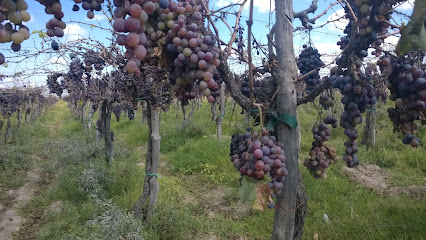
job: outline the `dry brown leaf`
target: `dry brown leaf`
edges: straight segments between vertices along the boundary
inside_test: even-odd
[[[252,205],[253,209],[264,211],[268,203],[272,202],[273,201],[270,195],[272,194],[272,190],[267,183],[263,184],[258,184],[256,188],[256,199]]]
[[[324,147],[328,150],[328,154],[330,159],[336,160],[337,156],[336,151],[336,149],[326,144],[323,144]]]

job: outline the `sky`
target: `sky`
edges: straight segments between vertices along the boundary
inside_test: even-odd
[[[64,71],[69,60],[68,54],[63,51],[53,51],[50,46],[52,39],[63,45],[70,41],[76,41],[83,38],[90,38],[108,45],[111,40],[111,32],[100,28],[110,29],[108,18],[101,12],[95,12],[95,18],[91,20],[86,17],[86,12],[82,9],[76,13],[71,10],[74,2],[70,0],[62,0],[62,8],[66,17],[62,19],[68,24],[63,38],[40,38],[37,31],[45,31],[45,23],[53,16],[45,14],[43,6],[34,0],[26,0],[29,6],[28,11],[31,15],[31,20],[26,24],[29,28],[31,33],[35,31],[28,40],[25,40],[18,55],[10,50],[10,43],[0,44],[0,51],[5,55],[7,65],[0,66],[0,74],[9,75],[19,72],[23,72],[25,77],[5,78],[0,83],[0,87],[8,87],[16,85],[44,85],[47,78],[46,69],[53,71]],[[347,25],[347,20],[341,20],[313,30],[310,33],[311,41],[323,56],[323,62],[331,61],[340,50],[336,43],[343,34],[342,29]],[[253,34],[259,43],[266,44],[266,36],[275,22],[274,5],[274,0],[254,0]],[[330,20],[336,19],[345,14],[342,6],[338,4],[333,7],[323,16],[317,20],[313,26],[319,26]],[[298,31],[294,33],[295,55],[301,51],[301,46],[309,41],[309,33]],[[215,10],[233,3],[241,2],[241,0],[213,0],[209,2],[210,9]],[[216,23],[221,38],[225,41],[229,39],[231,34],[226,25],[220,22]],[[311,0],[294,0],[293,7],[295,12],[306,9],[311,4]],[[246,22],[249,15],[249,0],[247,2],[241,16],[240,24],[247,30]],[[410,0],[397,8],[402,12],[411,15],[414,0]],[[317,12],[308,16],[312,17],[323,11],[333,1],[325,0],[319,0]],[[236,72],[243,72],[247,69],[247,65],[234,63],[231,68]],[[230,15],[226,20],[229,25],[233,26],[236,18]],[[260,62],[263,55],[252,54],[256,63]],[[386,41],[395,44],[399,38],[390,36]],[[408,21],[397,16],[394,21],[399,23]],[[33,57],[25,57],[40,51],[45,53]],[[300,22],[297,18],[294,22],[295,27],[300,26]],[[231,12],[239,10],[235,6],[231,11]]]

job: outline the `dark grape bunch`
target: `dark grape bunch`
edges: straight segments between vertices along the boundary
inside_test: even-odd
[[[242,94],[246,96],[246,97],[250,97],[250,91],[251,93],[250,86],[248,76],[245,76],[242,81],[241,84],[241,90]],[[253,81],[254,92],[254,96],[258,96],[260,94],[261,90],[261,85],[260,87],[261,82],[259,81]]]
[[[231,139],[230,152],[231,160],[236,168],[242,176],[253,178],[261,181],[266,176],[271,177],[271,181],[268,184],[275,194],[279,194],[283,187],[283,182],[288,173],[285,163],[286,159],[284,151],[281,147],[281,143],[277,142],[275,136],[267,136],[264,130],[262,135],[255,132],[251,135],[250,128],[243,134],[234,134]]]
[[[94,17],[94,11],[100,11],[102,10],[102,6],[101,4],[105,1],[103,0],[74,0],[75,4],[72,9],[74,11],[79,11],[80,7],[76,4],[78,4],[82,3],[81,7],[85,10],[89,12],[87,12],[87,16],[89,19],[93,19]]]
[[[65,87],[58,82],[58,78],[63,76],[63,74],[59,73],[53,73],[49,75],[48,74],[47,82],[47,86],[50,92],[54,94],[57,94],[60,98],[62,94]]]
[[[93,68],[98,71],[97,72],[98,75],[101,75],[101,71],[102,71],[106,63],[106,61],[101,57],[99,52],[96,52],[92,50],[87,50],[87,51],[83,53],[83,60],[85,65],[86,71],[91,71]]]
[[[0,2],[1,11],[0,12],[0,43],[12,42],[11,49],[15,52],[20,51],[22,42],[30,37],[29,28],[22,23],[27,22],[31,19],[31,15],[27,12],[28,6],[27,2],[24,0],[20,0],[16,1],[12,0],[4,0]],[[4,64],[5,60],[4,54],[0,53],[0,64]],[[8,22],[4,23],[2,22],[8,21]]]
[[[355,154],[358,150],[356,140],[358,138],[358,134],[355,128],[357,124],[362,123],[363,119],[362,115],[367,109],[368,105],[372,105],[376,103],[375,91],[370,83],[372,79],[372,77],[365,74],[361,74],[356,77],[360,78],[356,82],[351,76],[333,75],[330,78],[331,85],[339,89],[343,95],[341,101],[344,106],[344,110],[341,116],[340,125],[345,129],[344,134],[350,139],[345,144],[346,149],[343,159],[350,168],[358,165],[359,161]]]
[[[327,116],[324,121],[313,127],[312,130],[314,140],[312,143],[312,147],[309,153],[309,158],[305,159],[304,164],[315,178],[325,178],[327,177],[325,172],[329,165],[337,162],[336,153],[335,149],[328,146],[324,143],[330,139],[331,131],[327,124],[331,124],[334,128],[338,127],[337,119],[331,116]]]
[[[317,68],[320,67],[324,66],[324,63],[320,60],[321,54],[319,54],[317,49],[314,49],[312,46],[308,47],[307,45],[303,45],[303,49],[299,56],[299,58],[297,62],[297,65],[299,69],[301,74],[304,75]],[[307,94],[310,94],[311,92],[317,85],[321,83],[321,79],[319,74],[319,70],[317,70],[310,73],[306,78],[305,76],[304,81],[306,85],[306,90]]]
[[[46,24],[46,28],[47,30],[46,34],[50,37],[63,37],[64,35],[64,29],[66,28],[66,24],[61,20],[64,16],[64,14],[62,10],[62,6],[59,0],[37,0],[38,2],[44,6],[45,6],[45,13],[55,16],[49,20]]]
[[[388,76],[389,83],[388,86],[390,93],[389,99],[395,102],[395,107],[388,108],[388,115],[394,126],[394,129],[401,132],[406,135],[403,140],[403,144],[409,144],[414,147],[417,147],[420,143],[419,139],[413,136],[416,132],[417,128],[416,120],[424,119],[426,115],[426,85],[424,65],[419,66],[419,62],[423,62],[424,58],[424,53],[419,55],[416,53],[410,53],[404,58],[392,58],[391,63],[391,70]],[[379,66],[383,69],[387,66],[383,64],[386,58],[383,58]]]
[[[119,102],[114,102],[112,105],[112,111],[116,118],[117,123],[118,122],[120,121],[120,117],[123,110],[122,104]]]
[[[376,49],[371,53],[378,57],[382,54],[382,49],[380,45],[383,43],[383,39],[378,39],[377,36],[387,34],[390,25],[388,23],[391,17],[390,14],[393,6],[404,0],[394,0],[390,1],[386,0],[347,0],[352,9],[347,6],[344,7],[347,16],[350,21],[344,30],[345,35],[337,43],[343,51],[345,48],[345,52],[335,61],[340,67],[345,68],[354,63],[358,69],[361,67],[363,58],[368,56],[367,50],[371,47]],[[357,17],[357,21],[354,20],[353,13]],[[351,58],[355,56],[357,58]]]
[[[325,92],[320,95],[319,102],[324,109],[327,110],[331,107],[335,106],[334,105],[334,99],[331,93],[331,92],[332,91],[327,89]]]
[[[127,115],[129,119],[129,120],[133,120],[135,118],[135,114],[134,109],[129,107],[127,111]]]

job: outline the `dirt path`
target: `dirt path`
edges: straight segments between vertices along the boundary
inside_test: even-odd
[[[355,181],[383,195],[388,196],[396,196],[403,193],[414,199],[426,199],[426,185],[421,186],[415,185],[405,187],[389,186],[388,182],[392,177],[391,175],[382,169],[378,166],[374,164],[364,163],[355,168],[351,168],[343,167],[343,170]]]
[[[33,199],[37,186],[37,182],[40,181],[40,169],[34,169],[27,172],[26,183],[20,188],[16,190],[9,190],[8,194],[12,201],[5,206],[0,206],[0,240],[12,239],[14,233],[18,232],[22,225],[26,220],[19,215],[19,210],[24,207],[26,203]]]

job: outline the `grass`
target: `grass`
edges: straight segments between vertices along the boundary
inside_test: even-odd
[[[176,118],[176,108],[172,106],[169,112],[161,115],[161,149],[160,188],[157,210],[150,223],[141,223],[130,214],[133,204],[141,194],[145,172],[143,166],[148,130],[147,124],[142,124],[139,110],[134,121],[123,115],[120,122],[112,121],[112,128],[115,134],[115,163],[108,169],[103,158],[102,145],[97,145],[93,135],[85,133],[81,123],[73,118],[64,102],[58,102],[55,107],[34,123],[24,127],[16,133],[10,144],[1,145],[0,158],[8,159],[6,171],[0,171],[0,187],[7,190],[17,188],[25,183],[25,171],[38,166],[43,169],[43,180],[39,186],[39,192],[23,211],[24,217],[39,216],[38,220],[28,221],[17,237],[31,235],[38,239],[49,239],[102,238],[109,231],[110,239],[140,237],[147,239],[207,239],[215,237],[219,239],[269,239],[272,229],[274,212],[251,210],[249,206],[240,202],[238,197],[239,177],[228,157],[230,136],[235,132],[241,132],[244,127],[244,117],[238,108],[233,112],[229,105],[224,119],[224,136],[222,140],[215,139],[215,124],[211,120],[210,105],[205,102],[189,121],[182,122],[182,114]],[[304,239],[312,239],[315,233],[322,239],[422,239],[426,234],[426,212],[425,199],[415,199],[403,194],[392,197],[385,197],[349,179],[342,169],[344,163],[340,162],[328,170],[328,178],[323,180],[314,179],[302,165],[301,170],[309,198]],[[380,104],[378,108],[377,145],[369,150],[362,145],[358,155],[362,161],[377,164],[391,176],[390,186],[424,185],[426,176],[425,146],[414,149],[401,143],[400,136],[392,133],[391,125],[386,115],[386,106]],[[300,158],[306,157],[312,141],[310,130],[315,121],[316,110],[309,104],[298,108],[302,134]],[[345,137],[342,129],[333,129],[331,144],[337,149],[339,156],[343,153]],[[421,140],[426,141],[426,133],[424,129],[418,133]],[[55,213],[52,206],[60,202],[61,209]],[[0,197],[0,204],[8,199],[3,193]],[[324,213],[328,216],[330,222],[324,221]]]

